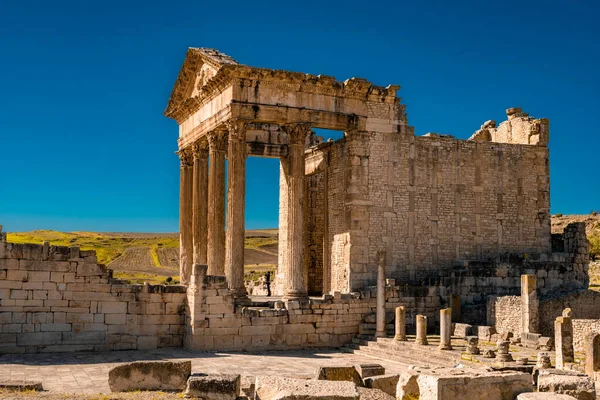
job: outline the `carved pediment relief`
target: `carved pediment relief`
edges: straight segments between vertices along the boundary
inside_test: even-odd
[[[185,59],[170,97],[168,105],[165,111],[165,115],[172,116],[187,101],[193,98],[201,95],[201,90],[225,65],[237,65],[238,63],[231,57],[214,49],[200,48],[189,48]]]

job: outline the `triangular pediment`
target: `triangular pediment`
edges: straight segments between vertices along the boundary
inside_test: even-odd
[[[199,96],[202,87],[206,85],[225,65],[237,65],[238,63],[231,57],[214,49],[200,48],[189,48],[185,59],[171,94],[165,113],[166,116],[170,116],[188,99]]]

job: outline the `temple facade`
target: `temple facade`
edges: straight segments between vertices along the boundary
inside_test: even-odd
[[[233,58],[213,49],[189,48],[164,115],[179,123],[178,153],[181,161],[180,222],[181,245],[180,260],[182,284],[188,284],[193,264],[208,264],[208,275],[225,275],[229,287],[238,298],[244,298],[244,239],[245,163],[248,156],[280,158],[279,258],[276,293],[290,299],[305,298],[308,294],[353,293],[376,283],[378,255],[384,254],[387,277],[404,284],[439,282],[457,269],[510,259],[548,261],[552,257],[549,205],[548,119],[534,119],[518,108],[507,109],[507,120],[499,124],[488,120],[467,141],[435,133],[416,137],[397,94],[399,86],[380,87],[358,77],[339,82],[333,77],[251,67],[237,63]],[[313,132],[313,127],[345,132],[342,139],[325,142]]]

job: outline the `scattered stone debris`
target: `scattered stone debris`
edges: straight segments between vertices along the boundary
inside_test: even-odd
[[[0,389],[4,389],[14,391],[44,391],[43,387],[42,382],[37,381],[19,380],[0,380]]]
[[[363,386],[362,380],[355,366],[321,366],[316,369],[315,376],[316,380],[339,381],[345,381],[352,382],[358,386]]]
[[[390,395],[395,396],[398,384],[399,374],[390,374],[388,375],[382,375],[365,378],[364,381],[365,387],[374,389],[378,389]]]
[[[354,366],[363,380],[366,378],[385,374],[385,369],[382,365],[378,364],[361,364]]]

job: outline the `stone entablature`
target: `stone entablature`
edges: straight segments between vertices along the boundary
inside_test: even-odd
[[[83,251],[76,247],[70,247],[30,244],[8,244],[5,239],[0,241],[0,353],[14,353],[148,349],[182,346],[186,297],[184,285],[129,285],[111,277],[111,272],[102,265],[97,263],[95,251]]]

